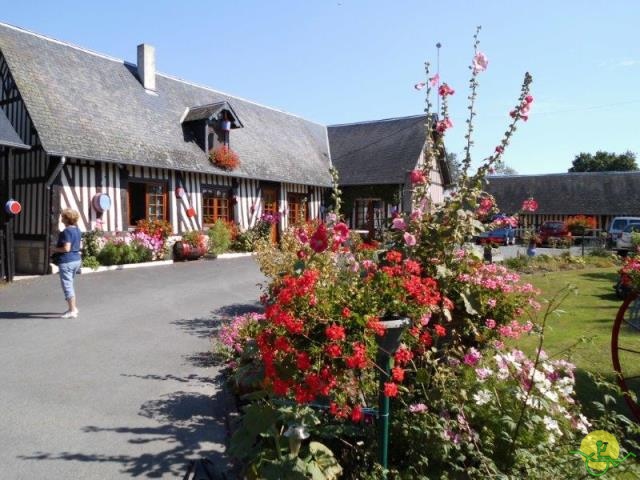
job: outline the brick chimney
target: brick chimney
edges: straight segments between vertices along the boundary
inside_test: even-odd
[[[146,44],[140,44],[137,48],[137,64],[138,76],[145,89],[152,92],[156,92],[156,72],[155,49],[152,45]]]

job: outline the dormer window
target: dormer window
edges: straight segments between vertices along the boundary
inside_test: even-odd
[[[230,104],[227,101],[193,107],[189,109],[182,123],[186,134],[196,142],[207,153],[220,146],[230,146],[230,132],[234,129],[242,128],[243,126]]]

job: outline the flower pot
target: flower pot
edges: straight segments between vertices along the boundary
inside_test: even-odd
[[[173,249],[174,253],[174,260],[194,260],[204,256],[206,252],[204,248],[198,247],[194,247],[188,243],[183,241],[177,241],[174,245]]]
[[[385,355],[392,355],[396,351],[400,344],[400,340],[403,333],[410,323],[410,319],[405,317],[399,317],[397,318],[388,318],[381,321],[385,328],[385,332],[383,336],[377,336],[376,339],[377,344],[381,353]]]

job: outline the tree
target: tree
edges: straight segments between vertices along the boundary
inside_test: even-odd
[[[635,153],[628,151],[622,154],[618,154],[602,151],[597,151],[594,155],[587,153],[581,153],[574,158],[573,165],[567,172],[589,172],[612,171],[634,171],[638,170]]]
[[[448,166],[451,179],[451,184],[453,185],[457,184],[461,173],[461,163],[457,159],[457,154],[446,152],[445,160]]]
[[[502,160],[498,160],[494,165],[494,174],[501,175],[517,175],[518,172],[513,168],[509,166]]]

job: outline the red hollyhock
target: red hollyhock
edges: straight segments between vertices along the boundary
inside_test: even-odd
[[[344,327],[334,324],[326,327],[325,332],[326,337],[331,340],[336,341],[344,340],[346,336]]]
[[[385,396],[390,397],[396,397],[398,394],[398,388],[396,384],[392,382],[388,382],[384,384],[384,388],[383,392]]]
[[[328,248],[328,236],[327,229],[325,224],[320,224],[312,236],[309,242],[310,247],[317,253],[320,253],[324,251]]]
[[[349,239],[349,228],[344,222],[340,222],[335,224],[333,228],[334,236],[334,240],[338,243],[342,243]]]

